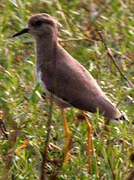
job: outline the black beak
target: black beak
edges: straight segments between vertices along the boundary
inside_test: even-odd
[[[29,29],[30,28],[24,28],[24,29],[13,35],[12,37],[15,37],[25,33],[28,33]]]

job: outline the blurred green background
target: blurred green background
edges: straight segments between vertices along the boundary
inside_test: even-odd
[[[35,62],[34,41],[31,35],[27,34],[13,39],[12,35],[23,28],[27,26],[27,21],[32,15],[43,12],[48,13],[56,18],[59,24],[59,42],[67,51],[87,68],[95,78],[110,99],[117,105],[119,109],[127,114],[129,122],[121,122],[117,125],[111,123],[109,127],[110,131],[105,131],[102,117],[97,114],[88,113],[89,120],[92,125],[92,157],[91,174],[87,173],[87,136],[86,125],[85,121],[77,120],[76,114],[80,111],[74,108],[67,109],[66,113],[71,135],[70,153],[76,157],[70,157],[68,165],[62,164],[62,160],[65,141],[64,132],[60,111],[55,104],[53,111],[50,142],[59,147],[59,149],[50,147],[48,153],[49,161],[46,167],[47,179],[74,180],[87,180],[106,179],[126,180],[133,170],[133,163],[128,159],[134,148],[134,129],[133,125],[134,119],[134,88],[129,86],[128,84],[120,74],[111,60],[103,46],[95,29],[101,30],[104,38],[122,72],[126,75],[128,79],[134,83],[134,0],[98,0],[64,0],[66,1],[58,0],[0,0],[0,117],[5,125],[8,133],[8,140],[1,131],[0,142],[0,179],[4,180],[9,179],[22,180],[28,180],[39,179],[41,162],[42,159],[41,154],[44,148],[44,144],[49,106],[49,99],[43,100],[41,97],[42,91],[35,77]],[[25,146],[20,150],[14,151],[23,144]]]

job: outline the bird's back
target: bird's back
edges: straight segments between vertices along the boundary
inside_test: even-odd
[[[98,85],[96,81],[88,71],[77,61],[70,55],[60,46],[58,44],[56,51],[55,58],[52,63],[48,63],[47,66],[43,72],[42,77],[43,81],[45,82],[46,86],[49,91],[54,93],[57,97],[61,98],[66,101],[70,104],[79,109],[95,113],[98,109],[101,114],[103,114],[110,119],[112,119],[119,118],[120,114],[118,110],[111,102],[106,96],[99,86]]]

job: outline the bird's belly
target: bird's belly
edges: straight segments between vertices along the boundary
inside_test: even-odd
[[[46,95],[50,98],[52,96],[55,103],[62,108],[70,107],[71,105],[67,102],[53,94],[51,96],[51,92],[49,91],[48,90],[45,83],[42,81],[41,76],[41,71],[37,71],[36,75],[37,73],[37,80],[39,81],[42,88]]]

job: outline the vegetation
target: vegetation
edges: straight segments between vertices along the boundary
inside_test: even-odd
[[[50,142],[58,147],[55,148],[51,145],[48,152],[49,161],[47,164],[46,171],[48,175],[48,179],[73,180],[87,180],[106,179],[126,180],[133,170],[133,163],[128,159],[134,148],[134,128],[133,124],[134,102],[134,87],[129,85],[128,83],[119,72],[111,59],[108,55],[98,34],[95,29],[100,30],[106,42],[107,47],[110,48],[113,55],[121,71],[130,81],[134,83],[134,22],[133,18],[134,10],[133,11],[134,1],[110,0],[101,1],[94,0],[90,1],[86,0],[82,1],[78,0],[65,1],[59,0],[28,0],[1,0],[0,7],[0,102],[0,114],[2,121],[0,122],[1,128],[5,125],[8,133],[8,139],[6,134],[1,131],[0,144],[0,179],[5,180],[8,178],[18,180],[30,180],[39,179],[40,175],[40,168],[42,159],[41,155],[44,149],[44,146],[49,108],[49,99],[42,100],[42,91],[35,77],[35,61],[34,42],[32,37],[28,34],[12,39],[12,35],[26,26],[28,20],[33,14],[45,12],[56,17],[60,25],[59,30],[59,40],[61,44],[65,49],[88,69],[108,96],[118,107],[122,111],[126,113],[129,120],[128,122],[121,122],[117,125],[111,122],[109,126],[109,132],[104,129],[103,117],[96,114],[87,113],[92,127],[92,155],[91,174],[87,173],[87,133],[85,121],[77,120],[78,109],[73,108],[65,110],[71,134],[71,139],[70,153],[75,157],[70,157],[68,165],[62,164],[62,160],[65,141],[64,132],[60,110],[54,104],[51,131]]]

